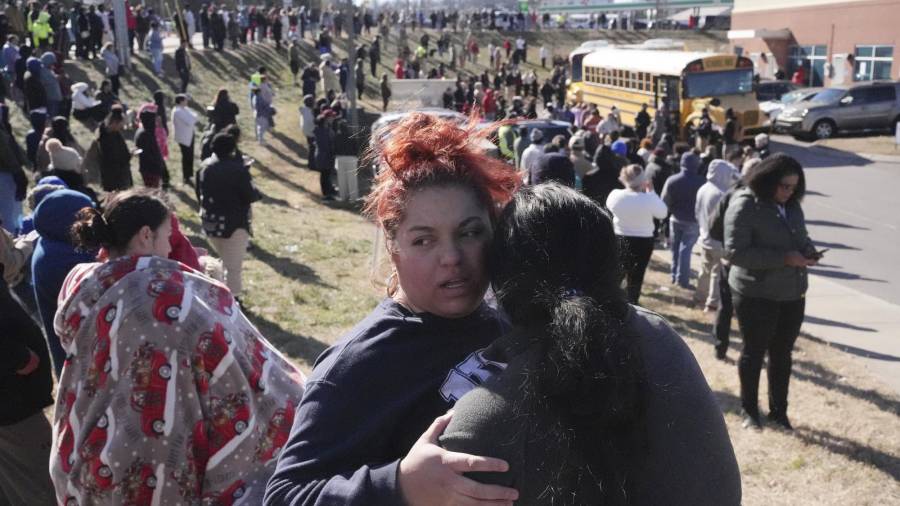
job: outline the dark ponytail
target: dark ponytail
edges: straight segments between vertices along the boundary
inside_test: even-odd
[[[625,324],[629,309],[621,289],[619,256],[611,218],[597,203],[571,189],[553,183],[523,188],[501,214],[491,250],[492,283],[499,302],[517,330],[528,333],[526,342],[541,349],[539,363],[524,377],[522,389],[527,395],[518,408],[522,413],[548,411],[556,415],[559,426],[553,430],[568,459],[581,464],[572,466],[572,475],[560,477],[558,491],[590,499],[585,503],[626,504],[631,500],[631,474],[643,451],[643,370],[638,349]]]
[[[155,232],[170,216],[170,209],[163,196],[157,191],[145,189],[134,189],[110,194],[104,204],[104,210],[102,214],[95,209],[87,207],[78,212],[76,223],[70,229],[75,246],[87,250],[95,250],[101,246],[114,254],[124,254],[132,238],[146,225]]]

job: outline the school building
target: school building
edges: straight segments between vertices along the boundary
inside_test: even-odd
[[[893,61],[900,50],[900,0],[735,0],[728,37],[735,51],[752,59],[761,77],[772,79],[780,68],[788,78],[801,66],[805,69],[807,84],[811,86],[845,85],[860,81],[900,79],[900,62]]]

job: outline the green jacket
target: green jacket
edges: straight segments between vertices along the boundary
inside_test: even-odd
[[[786,219],[782,218],[774,201],[758,199],[750,189],[745,188],[734,193],[726,211],[724,222],[724,235],[725,257],[731,264],[728,281],[732,290],[744,296],[781,301],[797,300],[804,297],[808,284],[806,268],[785,266],[784,255],[790,251],[798,251],[805,255],[811,255],[815,250],[807,234],[804,215],[799,203],[787,203],[786,208]]]
[[[498,130],[499,151],[508,160],[515,160],[515,154],[513,145],[515,138],[515,133],[512,125],[503,125]]]

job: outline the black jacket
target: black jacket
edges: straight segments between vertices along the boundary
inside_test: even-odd
[[[39,328],[11,293],[2,275],[5,266],[0,263],[0,397],[3,401],[0,405],[0,425],[11,425],[19,422],[40,411],[53,403],[49,353],[42,334]],[[37,369],[27,376],[21,376],[15,373],[26,365],[30,358],[29,349],[39,356],[40,364]]]
[[[141,126],[137,131],[135,135],[135,146],[143,151],[139,155],[139,171],[146,174],[163,175],[166,171],[165,162],[162,156],[155,132],[156,124],[156,112],[142,111],[139,116]]]
[[[251,204],[261,198],[260,194],[253,184],[249,169],[244,166],[241,157],[236,157],[223,160],[213,157],[205,161],[197,177],[197,197],[201,207],[200,214],[204,231],[209,237],[229,238],[237,228],[242,228],[250,232]]]
[[[125,140],[120,132],[109,132],[105,125],[101,124],[98,130],[99,163],[101,182],[104,191],[116,191],[123,190],[133,187],[133,182],[130,167],[131,156]]]

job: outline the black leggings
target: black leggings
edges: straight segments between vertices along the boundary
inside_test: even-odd
[[[782,301],[742,296],[736,292],[731,292],[734,306],[744,343],[738,366],[741,385],[741,400],[743,409],[751,414],[758,415],[758,396],[759,378],[763,360],[767,351],[769,356],[767,372],[768,378],[768,393],[770,414],[781,415],[786,414],[789,382],[792,364],[792,350],[799,333],[805,311],[805,299]]]
[[[638,304],[644,277],[647,266],[652,255],[655,240],[651,237],[642,237],[618,236],[621,247],[621,255],[624,273],[626,281],[626,292],[628,300],[631,304]]]

